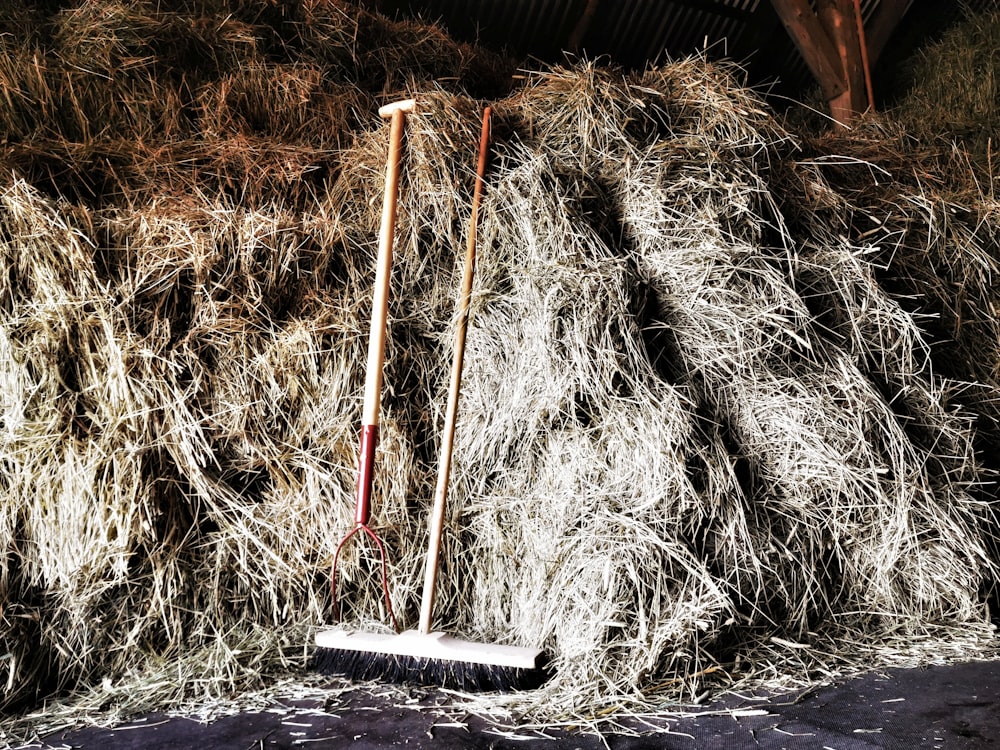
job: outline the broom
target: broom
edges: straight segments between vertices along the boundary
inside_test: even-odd
[[[312,660],[317,671],[363,680],[375,679],[422,684],[435,684],[459,690],[506,690],[535,687],[546,677],[544,653],[538,649],[465,641],[431,629],[432,617],[458,404],[468,311],[475,257],[477,219],[488,148],[491,109],[484,109],[469,233],[460,298],[448,399],[435,496],[430,518],[430,531],[418,629],[392,634],[352,631],[341,628],[318,632],[315,637],[317,649]],[[391,247],[403,111],[413,108],[411,101],[386,106],[379,110],[382,116],[391,115],[393,122],[390,138],[390,155],[386,181],[386,197],[380,243]],[[387,606],[391,615],[383,545],[367,526],[368,492],[365,496],[363,514],[360,488],[356,526],[340,544],[361,530],[376,542],[382,559],[382,580]],[[371,482],[371,461],[365,463],[363,451],[359,469],[359,489],[366,468],[368,488]],[[373,364],[381,368],[381,357],[372,358],[371,348],[384,345],[384,333],[379,343],[370,343],[369,383]],[[373,315],[372,342],[376,339],[375,322]]]

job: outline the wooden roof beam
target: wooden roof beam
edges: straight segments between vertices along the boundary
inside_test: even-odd
[[[843,79],[838,53],[817,15],[811,8],[808,0],[771,0],[774,8],[807,65],[824,92],[825,97],[830,100],[846,91],[846,84]]]
[[[867,51],[861,49],[863,30],[859,28],[858,13],[855,0],[816,0],[816,11],[812,9],[809,0],[770,0],[806,63],[821,87],[829,103],[831,114],[837,123],[846,125],[870,107],[870,95],[867,88],[864,61]]]

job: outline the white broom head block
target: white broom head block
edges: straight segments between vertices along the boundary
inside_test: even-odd
[[[320,648],[366,652],[424,659],[461,662],[531,670],[540,667],[542,651],[538,649],[497,644],[476,643],[455,638],[442,632],[422,633],[413,629],[397,634],[374,633],[349,630],[341,628],[317,632],[315,638],[316,646]]]

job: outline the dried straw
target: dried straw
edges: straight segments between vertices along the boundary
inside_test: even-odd
[[[553,657],[554,677],[537,693],[464,699],[472,710],[542,724],[619,719],[737,685],[803,683],[853,668],[975,654],[993,638],[983,594],[996,581],[995,512],[986,494],[997,384],[992,289],[996,211],[982,193],[937,190],[933,179],[906,169],[905,141],[874,125],[849,140],[799,143],[729,68],[692,58],[633,75],[586,61],[529,75],[523,88],[494,103],[494,156],[486,191],[438,604],[439,624],[470,639],[544,645]],[[425,524],[444,403],[460,257],[467,225],[481,103],[439,77],[448,65],[470,77],[487,60],[426,26],[403,29],[339,3],[287,3],[287,24],[239,5],[231,17],[208,3],[167,15],[150,3],[86,4],[56,14],[54,52],[2,37],[7,176],[0,194],[0,248],[9,271],[0,282],[4,478],[0,511],[3,705],[24,707],[67,686],[77,697],[29,720],[45,727],[107,704],[119,715],[253,688],[304,664],[311,631],[329,619],[328,573],[337,539],[353,522],[354,464],[386,140],[373,106],[410,85],[419,105],[408,121],[390,314],[374,519],[391,552],[392,605],[406,626],[416,618]],[[349,547],[340,584],[348,621],[370,628],[385,627],[371,549]],[[189,79],[159,45],[183,37],[207,50]],[[119,114],[97,127],[88,106],[115,97]],[[177,98],[146,116],[140,101],[157,90]],[[427,58],[381,42],[403,30]],[[74,68],[86,56],[108,75]]]
[[[908,67],[908,89],[897,105],[894,114],[912,135],[928,141],[943,141],[946,148],[953,142],[961,144],[958,156],[971,157],[977,169],[977,176],[989,184],[993,179],[991,171],[997,145],[994,135],[1000,122],[999,95],[995,50],[1000,42],[1000,13],[995,8],[976,14],[965,11],[965,19],[948,30],[941,39],[920,50]]]

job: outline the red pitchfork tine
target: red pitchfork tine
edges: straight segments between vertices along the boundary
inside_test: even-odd
[[[337,570],[340,553],[346,543],[360,532],[371,539],[378,549],[381,563],[381,582],[386,605],[394,630],[399,631],[391,603],[387,569],[387,556],[383,542],[369,525],[374,469],[374,456],[378,439],[381,392],[393,242],[405,114],[413,110],[415,100],[409,99],[392,103],[379,108],[379,116],[390,118],[390,135],[381,221],[372,315],[369,339],[356,492],[355,525],[341,540],[336,549],[331,576],[331,593],[335,619],[341,620],[336,590]]]

